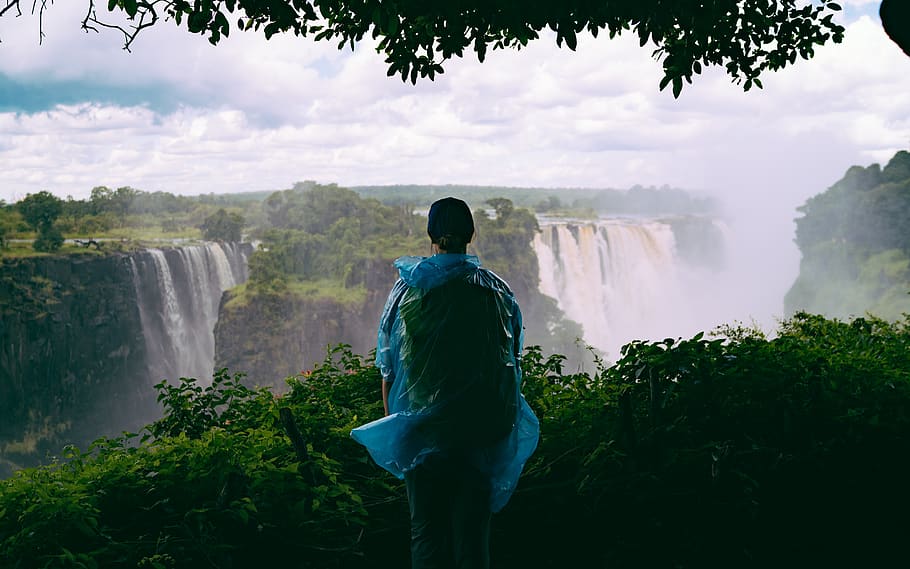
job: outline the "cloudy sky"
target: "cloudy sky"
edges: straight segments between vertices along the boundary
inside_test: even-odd
[[[608,187],[666,184],[725,194],[750,192],[794,196],[796,203],[832,184],[848,166],[886,160],[898,149],[910,147],[910,60],[888,41],[878,21],[875,1],[847,0],[843,19],[848,26],[845,43],[820,50],[817,58],[764,78],[765,90],[745,93],[717,71],[697,78],[678,101],[657,89],[661,68],[633,38],[582,40],[576,53],[557,48],[549,37],[520,52],[496,52],[482,65],[471,59],[452,62],[440,79],[413,86],[387,76],[382,57],[366,44],[355,52],[335,50],[334,45],[290,37],[266,39],[239,31],[216,47],[167,23],[143,33],[128,54],[116,33],[86,34],[79,29],[83,2],[57,3],[45,14],[45,41],[39,46],[37,17],[2,18],[0,29],[0,198],[10,201],[39,190],[84,198],[96,184],[185,194],[286,188],[303,178],[344,184],[441,183]]]
[[[569,187],[614,187],[666,184],[723,196],[736,225],[753,225],[753,236],[741,255],[758,255],[774,242],[781,283],[770,288],[777,304],[795,272],[799,256],[792,244],[794,208],[841,177],[850,165],[887,161],[897,150],[910,148],[910,61],[882,32],[875,0],[846,0],[842,20],[847,27],[845,43],[821,48],[814,59],[763,77],[764,89],[745,93],[717,70],[704,74],[675,101],[668,90],[659,92],[660,65],[631,37],[614,40],[581,38],[577,52],[559,49],[549,37],[520,52],[494,52],[483,65],[470,58],[449,63],[444,76],[414,86],[386,76],[384,60],[368,44],[339,53],[333,45],[292,37],[265,38],[237,32],[217,47],[166,22],[143,33],[128,54],[115,33],[87,34],[80,30],[83,2],[58,2],[45,14],[43,44],[39,45],[36,16],[0,19],[0,198],[10,202],[40,190],[83,198],[97,185],[189,194],[282,189],[304,179],[343,184],[442,183]]]

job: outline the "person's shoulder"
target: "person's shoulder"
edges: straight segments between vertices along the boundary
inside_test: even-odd
[[[507,282],[501,277],[491,270],[483,267],[478,267],[472,276],[473,283],[514,298],[512,290]]]

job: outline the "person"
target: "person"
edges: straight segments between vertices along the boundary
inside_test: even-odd
[[[478,258],[465,252],[474,235],[474,222],[466,202],[450,197],[434,202],[429,211],[427,229],[434,255],[427,257],[402,257],[395,261],[400,277],[389,295],[379,325],[376,361],[382,375],[382,396],[386,417],[353,430],[352,437],[365,446],[377,464],[405,481],[410,511],[412,569],[449,568],[489,568],[490,515],[500,510],[512,496],[523,466],[538,445],[539,422],[520,392],[521,375],[520,360],[523,339],[521,311],[506,281],[481,266]]]

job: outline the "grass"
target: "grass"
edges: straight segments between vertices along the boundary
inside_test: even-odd
[[[299,299],[316,300],[331,300],[346,305],[362,304],[366,299],[366,288],[362,286],[345,288],[339,279],[320,279],[313,281],[307,281],[293,280],[287,283],[284,289],[271,289],[274,295],[285,297],[289,300]],[[225,310],[237,310],[242,309],[249,305],[258,292],[246,282],[230,290],[231,299],[225,304]]]
[[[57,251],[50,253],[35,251],[30,243],[15,242],[10,244],[6,249],[0,249],[0,259],[12,258],[44,257],[66,255],[103,255],[104,251],[98,251],[93,248],[88,248],[73,244],[66,243]]]

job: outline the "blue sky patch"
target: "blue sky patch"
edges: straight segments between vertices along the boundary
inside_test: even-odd
[[[118,106],[146,106],[158,113],[171,113],[181,104],[192,104],[184,94],[158,86],[128,86],[104,84],[85,80],[40,80],[34,81],[13,78],[0,72],[0,112],[13,112],[34,113],[52,109],[58,105],[67,105],[83,103],[108,104]]]

